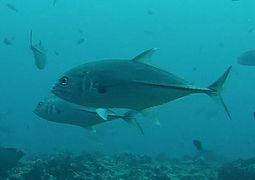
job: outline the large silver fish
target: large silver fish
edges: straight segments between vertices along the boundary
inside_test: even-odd
[[[131,60],[104,60],[87,63],[74,68],[64,74],[55,85],[52,90],[53,93],[61,98],[74,103],[86,106],[100,108],[127,108],[139,111],[169,102],[194,93],[204,93],[212,97],[216,97],[224,107],[229,117],[231,116],[220,94],[224,83],[230,71],[231,67],[228,68],[220,78],[209,86],[205,88],[196,87],[176,76],[166,71],[144,63],[149,60],[155,51],[157,49],[150,49],[140,54]]]
[[[52,122],[68,124],[78,126],[85,128],[89,130],[95,130],[94,126],[100,124],[108,122],[113,120],[122,119],[140,130],[143,134],[143,130],[139,124],[136,120],[135,116],[138,114],[134,111],[129,111],[124,114],[117,114],[110,110],[98,109],[87,107],[82,106],[75,104],[70,103],[59,98],[54,96],[51,96],[38,103],[37,107],[35,108],[34,113],[40,117]]]
[[[34,58],[34,62],[37,68],[40,70],[44,69],[46,65],[47,57],[46,52],[43,46],[42,47],[42,42],[40,41],[36,44],[33,45],[32,42],[32,30],[30,33],[30,49],[32,50]]]

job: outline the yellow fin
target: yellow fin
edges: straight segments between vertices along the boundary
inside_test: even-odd
[[[148,108],[141,111],[141,112],[143,115],[144,116],[150,119],[151,121],[152,119],[152,122],[156,125],[160,126],[160,123],[156,116],[156,115],[153,109],[152,108]]]

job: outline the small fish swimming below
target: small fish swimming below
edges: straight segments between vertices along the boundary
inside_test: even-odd
[[[216,152],[212,150],[204,149],[202,145],[202,142],[199,140],[193,140],[193,145],[195,146],[196,150],[197,150],[195,155],[193,156],[193,160],[197,161],[214,162],[223,162],[230,161],[227,158],[221,155],[220,155]]]
[[[237,61],[240,65],[249,66],[255,66],[255,50],[251,50],[247,51],[243,53],[237,58],[239,60]]]
[[[89,130],[96,131],[94,126],[100,124],[108,122],[113,120],[122,119],[135,127],[143,134],[143,130],[137,121],[135,117],[138,113],[135,111],[129,111],[123,114],[117,114],[112,111],[108,109],[98,109],[87,107],[82,106],[70,103],[59,98],[55,96],[51,96],[38,103],[37,107],[33,112],[40,117],[53,122],[73,125],[78,126],[85,128]]]
[[[15,5],[8,3],[6,4],[7,8],[8,8],[13,11],[17,13],[20,11],[16,8],[16,6]]]
[[[33,45],[32,42],[32,30],[30,33],[30,49],[32,50],[34,58],[34,62],[37,68],[40,70],[44,69],[46,65],[47,57],[46,52],[43,46],[42,47],[42,43],[40,40],[39,43]]]
[[[86,39],[82,38],[78,40],[77,43],[79,45],[84,43],[86,41],[84,40]]]
[[[193,144],[195,147],[197,151],[203,151],[203,148],[201,142],[198,140],[193,140]]]

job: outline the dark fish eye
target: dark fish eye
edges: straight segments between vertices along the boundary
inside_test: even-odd
[[[43,104],[43,102],[39,102],[38,105],[38,107],[41,107]]]
[[[65,76],[60,79],[60,83],[63,87],[64,86],[68,85],[69,78]]]

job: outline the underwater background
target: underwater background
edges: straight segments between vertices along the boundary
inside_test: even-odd
[[[9,112],[6,116],[0,119],[0,147],[13,147],[24,151],[27,155],[31,155],[69,151],[73,153],[97,151],[112,154],[116,154],[125,152],[153,156],[162,152],[173,158],[177,158],[197,153],[191,141],[198,139],[202,142],[205,148],[232,159],[254,157],[255,147],[255,122],[253,114],[255,108],[254,101],[254,85],[255,71],[254,67],[244,67],[237,64],[237,58],[243,51],[254,48],[255,30],[255,0],[242,0],[238,1],[224,0],[205,1],[201,0],[99,0],[58,0],[54,2],[50,0],[38,1],[0,0],[0,66],[1,82],[0,89],[1,95],[0,112]],[[218,78],[229,65],[233,65],[233,70],[225,86],[223,96],[232,116],[230,121],[222,107],[203,94],[191,95],[176,101],[165,104],[156,108],[157,116],[162,126],[156,126],[149,120],[141,116],[137,117],[144,130],[145,135],[141,135],[137,130],[129,126],[123,121],[119,120],[97,126],[96,134],[79,127],[49,122],[36,116],[33,111],[39,100],[47,96],[58,77],[64,72],[75,66],[91,61],[116,58],[131,59],[141,52],[152,47],[159,48],[152,59],[152,63],[196,85],[206,87]],[[47,67],[40,71],[34,66],[33,55],[29,47],[29,33],[32,29],[34,41],[41,40],[47,50]],[[15,6],[19,11],[14,11],[7,7],[8,2]],[[12,44],[2,43],[5,38],[12,39]]]

